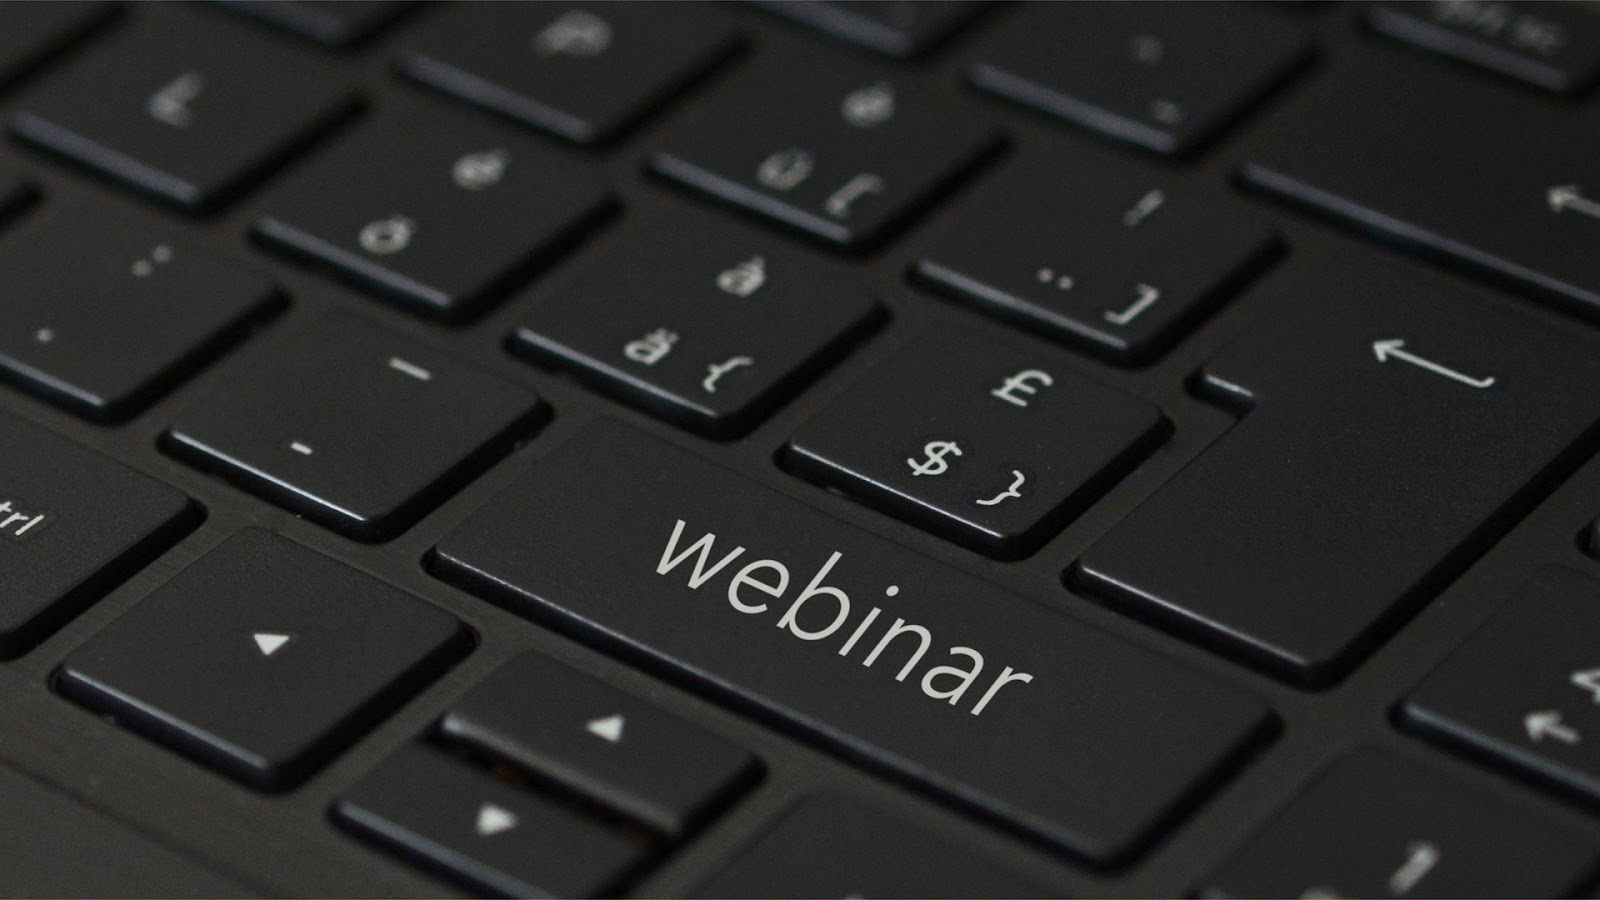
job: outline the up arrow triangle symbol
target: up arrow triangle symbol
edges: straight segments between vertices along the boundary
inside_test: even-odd
[[[252,635],[254,641],[263,656],[270,657],[291,640],[291,636],[286,634],[263,632],[257,632]]]
[[[587,731],[611,743],[618,743],[622,737],[625,723],[624,718],[620,713],[592,720],[586,723],[585,727]]]
[[[477,815],[475,826],[476,833],[481,837],[490,837],[514,829],[518,824],[518,817],[512,812],[492,803],[484,803],[480,808]]]

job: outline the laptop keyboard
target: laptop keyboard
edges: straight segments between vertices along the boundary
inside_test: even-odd
[[[1600,177],[1600,14],[1582,3],[1136,4],[833,3],[463,5],[238,1],[212,4],[0,3],[0,690],[0,885],[17,894],[520,896],[1547,896],[1592,893],[1600,883],[1600,655],[1588,626],[1599,604]]]

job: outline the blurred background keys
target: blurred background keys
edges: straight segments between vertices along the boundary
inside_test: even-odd
[[[998,146],[1001,134],[984,119],[880,68],[847,60],[820,72],[792,56],[768,59],[759,69],[750,69],[735,90],[706,105],[692,123],[673,132],[650,162],[656,172],[720,200],[797,229],[828,244],[856,250],[877,243]]]
[[[740,46],[737,33],[706,10],[686,4],[559,3],[496,3],[464,4],[434,11],[416,45],[401,62],[404,72],[438,90],[577,143],[594,144],[611,140],[659,108],[684,88],[731,55]]]
[[[1423,2],[1376,2],[1367,8],[1367,21],[1372,29],[1428,52],[1483,68],[1556,93],[1577,94],[1592,85],[1600,71],[1600,16],[1583,4],[1551,2],[1505,2],[1501,0],[1427,0]]]
[[[1311,57],[1313,46],[1308,33],[1290,16],[1269,7],[1152,0],[1126,3],[1040,3],[1018,10],[982,41],[970,77],[979,88],[1061,118],[1115,140],[1131,143],[1164,155],[1183,156],[1196,152]]]
[[[755,0],[762,7],[842,41],[897,58],[909,58],[922,55],[973,19],[986,5],[978,0]]]
[[[33,393],[91,419],[109,421],[126,418],[189,375],[283,305],[283,297],[266,277],[164,229],[152,229],[95,204],[56,205],[18,230],[0,237],[0,375]]]
[[[428,316],[456,320],[474,314],[560,250],[611,208],[610,192],[579,164],[557,156],[552,150],[483,117],[435,103],[414,102],[365,126],[315,158],[265,197],[255,229],[259,239]]]
[[[343,71],[311,52],[280,44],[278,37],[258,33],[244,24],[176,6],[142,18],[68,65],[23,99],[8,123],[13,134],[157,198],[192,211],[212,208],[237,193],[354,109],[356,99],[345,84]]]

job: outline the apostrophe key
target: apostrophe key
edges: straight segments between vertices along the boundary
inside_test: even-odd
[[[0,236],[0,374],[16,385],[88,418],[104,421],[123,419],[174,386],[283,305],[282,294],[260,273],[167,230],[139,224],[95,204],[54,206],[13,233]]]
[[[720,20],[717,8],[672,4],[564,3],[526,4],[461,4],[437,11],[401,64],[408,75],[453,96],[578,143],[591,144],[611,140],[659,108],[738,49],[739,38],[731,24]]]
[[[363,127],[318,156],[264,198],[256,236],[285,251],[331,269],[339,275],[423,314],[455,320],[471,315],[552,256],[610,207],[609,192],[582,166],[501,125],[436,102],[412,101]]]
[[[22,99],[8,124],[13,134],[164,201],[193,211],[214,208],[266,173],[353,110],[356,102],[342,71],[313,51],[287,45],[240,22],[181,7],[151,11],[68,65]]]
[[[544,411],[534,393],[379,326],[351,316],[332,315],[299,332],[182,412],[164,439],[169,450],[194,465],[215,472],[257,494],[360,541],[388,540],[504,453],[539,422]]]
[[[861,382],[800,428],[783,451],[784,464],[804,477],[862,498],[865,502],[991,555],[1009,557],[1028,553],[1162,440],[1168,429],[1160,408],[1081,376],[1054,355],[1024,343],[1012,344],[946,329],[928,336],[862,376]]]
[[[620,234],[576,274],[530,308],[513,340],[513,350],[545,364],[573,371],[602,390],[698,432],[726,438],[750,428],[884,317],[868,288],[845,277],[838,268],[764,234],[736,228],[702,214],[681,213],[641,221]]]
[[[691,125],[673,132],[650,162],[655,171],[712,197],[799,230],[828,244],[855,249],[870,246],[904,223],[999,145],[1000,133],[981,116],[936,95],[889,70],[842,59],[824,70],[811,69],[803,79],[794,73],[807,70],[802,60],[771,58],[760,68],[744,72],[736,89],[705,107]]]

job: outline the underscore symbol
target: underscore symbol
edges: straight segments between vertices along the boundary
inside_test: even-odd
[[[313,448],[299,441],[295,441],[290,444],[290,449],[300,455],[309,456],[313,455]]]
[[[431,371],[401,358],[392,356],[388,361],[389,368],[420,381],[430,381],[432,377]]]
[[[1492,386],[1496,381],[1495,377],[1473,378],[1460,372],[1423,358],[1403,349],[1406,341],[1399,339],[1373,341],[1372,348],[1374,355],[1378,362],[1382,363],[1392,358],[1402,361],[1475,389],[1486,389]]]
[[[981,500],[975,501],[977,505],[988,507],[997,505],[1010,498],[1021,498],[1020,488],[1026,481],[1025,476],[1020,471],[1012,470],[1013,482],[1005,491],[988,500]]]
[[[1546,195],[1546,200],[1552,212],[1558,214],[1564,211],[1571,211],[1600,220],[1600,203],[1584,196],[1581,189],[1576,185],[1564,185],[1548,188]]]
[[[1156,189],[1152,189],[1145,194],[1131,207],[1122,214],[1122,221],[1125,226],[1131,228],[1136,227],[1165,204],[1167,198],[1163,191]]]
[[[1438,846],[1428,841],[1417,841],[1407,846],[1407,857],[1404,863],[1390,875],[1387,883],[1390,893],[1396,896],[1402,896],[1408,893],[1438,864],[1441,855]]]
[[[1108,310],[1103,313],[1103,317],[1108,321],[1119,326],[1125,326],[1138,317],[1161,298],[1161,291],[1157,288],[1147,284],[1141,283],[1135,286],[1135,300],[1127,307],[1121,310]]]
[[[1537,743],[1548,737],[1569,745],[1574,745],[1580,742],[1580,734],[1563,722],[1560,712],[1555,710],[1546,710],[1528,713],[1524,718],[1524,727],[1529,739]]]
[[[927,457],[926,461],[919,461],[911,457],[906,460],[914,476],[937,475],[945,473],[949,468],[949,463],[945,460],[946,455],[961,456],[962,452],[956,443],[949,441],[929,441],[923,449]]]
[[[708,393],[715,393],[719,382],[722,377],[737,369],[754,365],[754,360],[747,356],[736,356],[722,363],[713,363],[707,366],[708,373],[702,382],[702,388]]]

